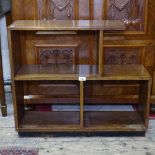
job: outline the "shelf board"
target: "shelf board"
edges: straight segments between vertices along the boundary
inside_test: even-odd
[[[58,65],[50,64],[48,65],[25,65],[19,68],[19,69],[16,74],[14,78],[16,80],[78,80],[79,76],[91,77],[92,76],[97,76],[98,66],[94,65],[68,65],[60,64]]]
[[[103,75],[99,77],[98,70],[98,66],[96,65],[67,65],[61,64],[57,65],[51,64],[47,64],[49,65],[25,65],[19,68],[14,78],[14,80],[20,81],[25,80],[78,80],[79,77],[86,77],[88,81],[89,80],[148,80],[152,79],[148,72],[143,65],[104,65],[103,70]]]
[[[146,69],[143,65],[104,65],[103,68],[103,79],[106,80],[147,80],[151,79],[151,77]]]
[[[90,132],[138,132],[145,131],[145,126],[138,113],[133,111],[117,111],[108,112],[110,111],[98,112],[84,112],[84,127],[80,129],[79,121],[80,123],[79,116],[79,112],[46,112],[26,111],[24,115],[22,122],[19,126],[18,131],[31,132],[42,132],[63,131],[67,132],[71,131]]]
[[[26,111],[22,120],[22,122],[19,126],[19,130],[34,131],[45,131],[58,130],[62,130],[79,129],[79,112],[42,112],[30,111]]]
[[[9,27],[10,30],[47,30],[45,31],[50,30],[118,30],[125,30],[125,27],[122,21],[120,20],[45,20],[17,20],[11,25]]]
[[[106,111],[102,112],[85,112],[84,114],[85,118],[84,120],[85,128],[88,130],[92,130],[109,131],[144,131],[145,129],[145,127],[143,121],[142,122],[140,115],[137,113],[139,112],[131,111]]]

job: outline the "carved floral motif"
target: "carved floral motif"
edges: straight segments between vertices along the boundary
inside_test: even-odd
[[[144,11],[144,0],[107,0],[108,4],[108,19],[119,20],[123,20],[124,24],[125,24],[127,29],[132,30],[141,30],[143,29]]]
[[[115,48],[117,49],[112,48],[110,49],[106,49],[105,54],[105,63],[108,64],[117,64],[121,65],[124,64],[122,65],[129,64],[140,64],[140,50],[138,49],[131,49],[126,51],[125,49]]]
[[[41,48],[39,51],[39,63],[42,64],[73,64],[74,62],[74,49],[70,48]]]

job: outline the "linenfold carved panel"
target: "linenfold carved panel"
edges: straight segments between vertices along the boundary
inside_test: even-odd
[[[37,65],[38,63],[41,64],[77,64],[78,62],[78,50],[76,46],[76,48],[74,47],[38,47],[37,54],[36,59],[37,57],[36,61]]]
[[[127,29],[130,30],[143,30],[144,28],[144,8],[145,0],[107,0],[108,10],[108,19],[119,20],[123,20],[123,21],[125,24]]]
[[[59,20],[63,19],[61,20],[69,19],[69,20],[73,19],[74,13],[73,14],[74,10],[73,8],[74,6],[74,0],[37,0],[38,10],[38,18],[42,20],[50,20],[48,19],[52,20],[55,19]]]
[[[123,48],[106,48],[105,51],[105,63],[108,64],[117,64],[121,65],[130,64],[140,64],[141,62],[141,53],[142,53],[140,49],[138,48],[125,48],[127,49]]]

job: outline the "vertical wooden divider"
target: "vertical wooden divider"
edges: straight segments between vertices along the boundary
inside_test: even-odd
[[[150,79],[149,81],[145,82],[143,90],[144,88],[144,91],[145,89],[144,94],[140,94],[142,98],[142,100],[144,103],[142,104],[146,104],[144,111],[144,121],[146,129],[148,129],[148,124],[149,126],[148,122],[149,123],[148,119],[149,120],[150,107],[151,97],[151,88],[152,80]],[[146,98],[143,97],[146,96]]]
[[[93,20],[94,18],[94,0],[89,0],[89,8],[90,16],[90,20]]]
[[[84,120],[84,88],[83,81],[80,81],[80,128],[83,128]]]
[[[103,31],[102,29],[99,33],[99,75],[102,76],[103,72],[103,36],[104,38],[103,34],[104,36]]]
[[[144,123],[146,129],[148,129],[148,120],[150,109],[150,104],[151,98],[150,93],[151,95],[150,91],[151,93],[151,79],[146,81],[141,81],[141,85],[139,91],[139,112]]]
[[[149,122],[149,115],[150,111],[151,97],[151,88],[152,82],[151,78],[148,82],[148,84],[146,84],[147,89],[146,90],[147,97],[146,98],[146,102],[145,115],[145,125],[148,130]]]

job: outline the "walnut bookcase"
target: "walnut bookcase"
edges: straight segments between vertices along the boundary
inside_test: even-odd
[[[151,83],[151,78],[148,72],[143,65],[104,65],[104,32],[112,33],[116,33],[124,30],[125,28],[121,21],[109,20],[65,20],[61,21],[57,20],[51,21],[27,20],[20,20],[14,22],[8,29],[9,34],[10,54],[12,73],[13,99],[14,103],[14,110],[16,129],[19,133],[26,132],[132,132],[140,132],[145,133],[148,125],[148,119]],[[31,52],[27,53],[25,49],[23,49],[27,43],[27,38],[33,38],[35,36],[43,38],[49,36],[64,36],[69,35],[81,37],[82,34],[89,35],[89,33],[94,34],[92,39],[96,39],[96,45],[94,50],[95,56],[93,57],[97,57],[97,63],[87,62],[89,63],[83,63],[74,59],[75,63],[69,64],[61,63],[57,60],[55,63],[43,64],[37,60],[32,63],[25,61],[25,57],[33,59],[33,53],[37,58],[38,53],[35,55],[30,47]],[[101,81],[102,85],[112,84],[118,86],[135,85],[135,84],[139,86],[139,102],[137,110],[131,111],[87,111],[85,108],[87,97],[87,88],[90,87],[92,81]],[[26,96],[31,100],[31,96],[37,95],[37,89],[35,94],[26,94],[27,85],[35,83],[33,82],[39,82],[37,83],[45,82],[51,86],[53,82],[58,87],[53,87],[53,91],[56,95],[51,98],[46,98],[46,102],[38,100],[33,98],[33,102],[26,102]],[[57,93],[60,95],[63,91],[62,97],[66,96],[64,100],[69,104],[78,106],[80,110],[64,111],[63,109],[55,111],[36,111],[33,109],[29,109],[27,105],[48,104],[50,103],[58,105],[59,98],[57,98]],[[77,45],[64,42],[63,46],[57,43],[47,45],[47,43],[40,46],[45,47],[57,47],[61,48],[70,47],[74,50],[74,57],[81,50]],[[62,85],[65,86],[65,84],[70,86],[72,93],[67,96],[68,89],[61,91]],[[74,98],[75,102],[69,102],[70,97]],[[62,100],[61,105],[65,104]],[[38,47],[36,43],[34,48]],[[73,85],[76,85],[76,91]],[[60,89],[56,88],[60,87]]]

